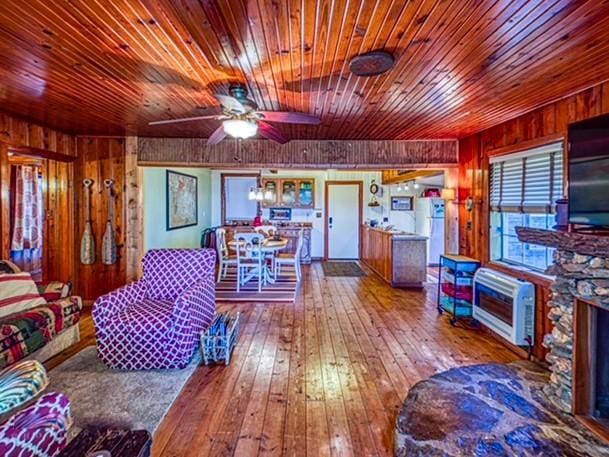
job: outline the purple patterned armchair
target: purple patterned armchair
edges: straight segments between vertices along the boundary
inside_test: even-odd
[[[127,370],[138,370],[172,368],[184,368],[190,361],[199,343],[199,334],[209,326],[215,312],[215,251],[211,249],[161,249],[148,251],[143,260],[143,278],[97,299],[94,305],[93,312],[98,351],[103,362],[111,368]]]

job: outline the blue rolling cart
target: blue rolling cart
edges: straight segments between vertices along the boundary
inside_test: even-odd
[[[457,255],[441,255],[439,265],[438,288],[438,297],[437,308],[440,315],[447,311],[451,316],[450,323],[455,326],[459,318],[471,318],[473,305],[473,287],[474,275],[476,271],[481,266],[479,261],[465,256]]]

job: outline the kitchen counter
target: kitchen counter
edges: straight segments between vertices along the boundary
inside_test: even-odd
[[[389,230],[363,225],[361,229],[362,249],[362,261],[393,287],[422,287],[427,277],[427,260],[426,249],[427,237],[398,230]]]

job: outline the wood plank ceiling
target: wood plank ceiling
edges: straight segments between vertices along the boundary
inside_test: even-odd
[[[229,81],[244,81],[262,110],[297,110],[321,116],[321,126],[280,126],[289,137],[305,139],[377,139],[454,138],[474,133],[609,78],[609,1],[592,0],[226,0],[3,0],[0,4],[0,109],[75,134],[136,134],[144,136],[208,136],[217,125],[217,121],[150,127],[148,121],[216,112],[215,92],[226,93]],[[347,70],[350,57],[375,49],[386,49],[397,57],[395,67],[383,76],[369,78],[356,77]]]

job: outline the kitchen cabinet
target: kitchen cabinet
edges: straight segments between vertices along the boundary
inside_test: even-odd
[[[269,197],[262,201],[262,206],[266,208],[275,207],[298,208],[307,208],[311,209],[315,208],[315,179],[309,178],[263,178],[262,185],[265,191],[265,197]]]
[[[279,184],[280,186],[279,180],[272,179],[268,179],[263,181],[264,197],[264,203],[269,207],[274,207],[278,205],[279,199],[278,201],[279,191]]]

